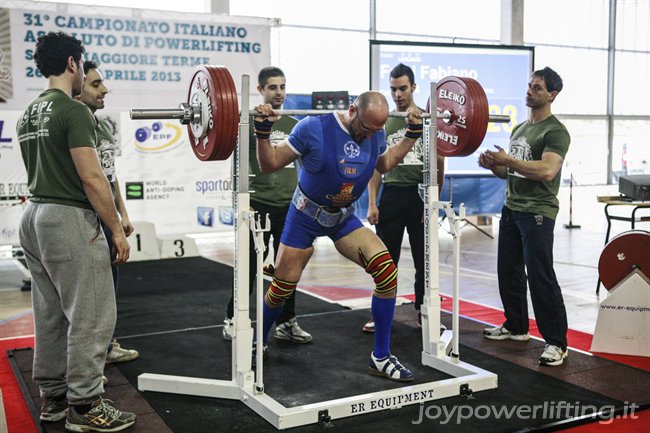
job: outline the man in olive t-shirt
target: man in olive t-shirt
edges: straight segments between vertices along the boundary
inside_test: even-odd
[[[269,241],[273,235],[274,262],[279,248],[281,235],[286,217],[297,183],[297,173],[295,165],[292,163],[273,173],[263,174],[260,170],[256,155],[256,139],[251,126],[249,141],[249,162],[251,177],[250,183],[251,197],[251,207],[258,212],[263,225],[268,213],[272,229],[264,234],[264,243],[268,253]],[[286,79],[281,69],[271,66],[262,69],[258,75],[258,92],[262,95],[264,102],[272,105],[274,109],[280,109],[285,100],[286,90]],[[275,338],[296,343],[309,343],[313,337],[298,325],[295,312],[295,291],[284,305],[283,312],[276,322]],[[271,143],[279,143],[286,140],[297,121],[294,117],[282,116],[274,123],[270,137]],[[223,338],[231,341],[233,332],[234,301],[231,296],[226,312],[223,331]],[[250,239],[250,248],[249,279],[252,291],[255,286],[253,282],[256,276],[257,258],[254,248],[254,243],[252,233]],[[264,268],[264,273],[272,275],[274,266],[270,265]]]
[[[567,355],[567,316],[560,287],[553,268],[553,246],[555,221],[559,207],[557,196],[561,179],[561,168],[570,144],[570,136],[563,124],[551,113],[551,105],[563,86],[562,80],[556,72],[547,67],[533,73],[529,82],[526,97],[526,105],[531,109],[528,121],[514,127],[511,137],[509,153],[497,146],[497,151],[486,151],[479,156],[479,165],[490,170],[497,176],[507,180],[506,200],[499,225],[498,266],[499,289],[504,308],[505,321],[502,325],[484,330],[485,339],[524,341],[530,340],[527,300],[527,282],[538,328],[546,342],[546,347],[539,359],[539,364],[546,366],[559,366]]]
[[[39,70],[48,80],[48,88],[31,102],[17,123],[17,135],[26,169],[29,189],[32,196],[21,217],[19,237],[32,278],[32,298],[35,332],[33,377],[42,398],[40,420],[51,422],[66,419],[65,428],[72,431],[124,430],[136,422],[135,414],[118,410],[100,396],[104,393],[102,378],[106,349],[114,332],[116,312],[108,249],[99,221],[100,217],[113,230],[115,247],[117,252],[116,264],[128,261],[130,248],[119,220],[108,181],[101,169],[95,147],[95,120],[88,108],[71,97],[80,93],[84,77],[83,64],[84,48],[79,40],[62,32],[51,32],[38,37],[33,57]]]
[[[120,216],[122,227],[127,237],[133,233],[134,229],[125,206],[116,174],[116,158],[120,149],[116,125],[107,117],[97,117],[97,110],[105,108],[105,98],[108,93],[103,74],[99,69],[97,62],[87,61],[84,64],[85,78],[81,94],[76,98],[85,104],[92,112],[97,123],[96,131],[97,139],[97,151],[102,169],[110,184],[114,196],[116,208]],[[109,345],[106,359],[106,363],[126,362],[136,359],[139,355],[138,351],[124,348],[114,339]],[[107,240],[108,247],[112,260],[114,252],[111,229],[102,220],[102,227]],[[115,292],[117,297],[119,283],[119,267],[115,264],[111,267]]]
[[[418,190],[420,184],[423,180],[423,144],[420,137],[401,163],[383,175],[383,189],[378,207],[377,200],[379,185],[382,181],[381,175],[376,170],[368,186],[368,196],[369,202],[367,218],[369,223],[375,225],[377,234],[386,246],[396,264],[399,262],[404,231],[408,233],[415,270],[414,288],[418,325],[421,326],[421,316],[420,311],[424,295],[424,225],[423,220],[424,206]],[[390,72],[390,86],[392,98],[396,105],[396,110],[403,112],[416,105],[413,99],[413,94],[416,88],[413,71],[410,67],[400,63]],[[387,143],[392,146],[403,137],[407,129],[406,119],[401,117],[389,117],[385,125]],[[437,155],[437,183],[440,191],[444,177],[444,157]],[[374,332],[374,320],[370,319],[362,329],[366,332]]]

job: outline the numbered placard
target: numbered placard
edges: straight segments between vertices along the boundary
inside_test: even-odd
[[[153,223],[144,221],[133,222],[134,232],[127,238],[131,247],[129,261],[157,260],[161,258],[155,227]]]
[[[167,235],[158,237],[158,244],[160,251],[160,259],[194,257],[200,256],[196,243],[194,239],[184,235]]]

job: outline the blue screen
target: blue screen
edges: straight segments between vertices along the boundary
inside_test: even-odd
[[[424,108],[430,95],[430,84],[450,75],[473,78],[479,82],[485,91],[488,99],[490,114],[509,115],[513,120],[509,123],[490,123],[484,141],[474,154],[466,157],[447,157],[446,173],[486,173],[477,164],[478,155],[482,151],[495,145],[508,149],[510,133],[515,125],[526,120],[529,113],[524,101],[533,63],[533,49],[528,47],[515,47],[479,45],[436,44],[378,41],[371,41],[371,88],[380,91],[386,95],[390,106],[395,107],[390,95],[389,80],[390,71],[400,62],[413,68],[417,87],[414,96],[417,105]]]

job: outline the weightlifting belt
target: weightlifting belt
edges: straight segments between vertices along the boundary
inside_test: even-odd
[[[300,211],[311,218],[316,222],[322,226],[328,228],[335,226],[343,221],[348,217],[354,213],[354,206],[350,205],[342,208],[333,208],[320,205],[312,200],[303,193],[298,185],[294,193],[292,201],[293,205]]]

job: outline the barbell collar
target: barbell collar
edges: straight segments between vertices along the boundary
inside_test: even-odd
[[[178,119],[184,124],[201,122],[200,109],[183,102],[179,109],[130,109],[130,119],[146,120],[165,119]],[[296,116],[308,116],[329,114],[336,110],[298,109],[291,110],[275,110],[279,115]],[[498,123],[507,123],[511,121],[510,116],[504,115],[489,115],[489,122]],[[404,118],[408,117],[407,112],[390,112],[388,117],[400,117]],[[448,113],[438,113],[436,117],[439,119],[450,119],[452,115]],[[249,111],[251,116],[258,116],[261,114],[253,109]],[[428,113],[422,113],[421,117],[425,119],[432,116]]]

